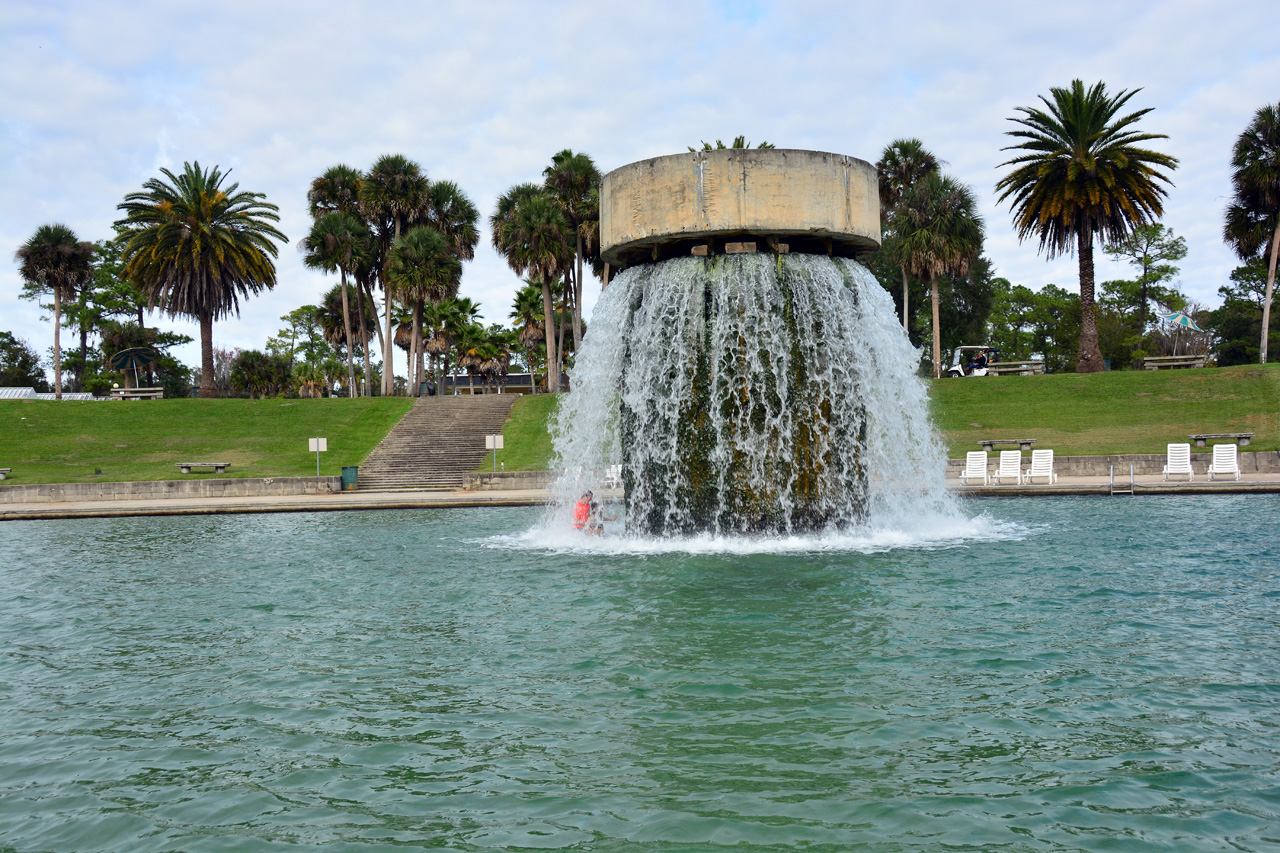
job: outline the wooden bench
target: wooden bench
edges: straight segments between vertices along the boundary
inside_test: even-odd
[[[1204,368],[1208,357],[1204,355],[1186,355],[1184,356],[1172,356],[1148,357],[1141,359],[1144,370],[1154,370],[1170,368]]]
[[[1203,434],[1189,435],[1197,447],[1206,447],[1209,440],[1231,440],[1240,446],[1248,446],[1256,433],[1233,433],[1229,434]]]
[[[163,388],[157,387],[151,387],[149,388],[113,388],[111,392],[112,399],[128,400],[147,399],[163,399]]]
[[[991,452],[995,445],[1011,445],[1015,444],[1019,445],[1021,451],[1031,451],[1031,445],[1037,441],[1036,439],[1000,439],[996,440],[982,440],[978,442],[984,450]]]
[[[7,476],[12,470],[12,468],[0,468],[0,480],[6,480]]]
[[[1037,375],[1045,373],[1045,366],[1043,361],[1027,361],[992,362],[987,365],[990,375]]]
[[[222,473],[229,467],[230,463],[218,462],[212,462],[192,463],[189,462],[185,463],[175,463],[180,469],[182,474],[189,474],[192,468],[214,468],[216,473]]]

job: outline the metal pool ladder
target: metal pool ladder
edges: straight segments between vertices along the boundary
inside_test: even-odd
[[[1115,481],[1114,464],[1110,465],[1110,493],[1112,496],[1121,495],[1134,495],[1134,466],[1131,462],[1130,467],[1130,476],[1127,488],[1122,485],[1118,486]]]

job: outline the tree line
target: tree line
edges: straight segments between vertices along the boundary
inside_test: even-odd
[[[430,180],[419,164],[400,154],[383,155],[366,172],[339,163],[313,180],[306,195],[313,226],[298,245],[308,266],[340,278],[312,313],[327,350],[284,348],[246,357],[240,372],[216,368],[212,323],[239,313],[240,302],[275,286],[279,209],[261,194],[242,190],[219,169],[187,163],[180,174],[166,170],[125,197],[112,239],[88,244],[62,224],[42,225],[16,252],[26,298],[52,298],[54,389],[60,396],[67,367],[76,387],[95,390],[113,374],[104,367],[114,352],[145,345],[158,354],[150,370],[177,389],[193,378],[202,397],[225,393],[217,377],[238,375],[251,394],[290,385],[325,394],[419,393],[449,371],[465,367],[472,382],[502,376],[514,361],[544,370],[546,390],[557,391],[586,330],[581,309],[586,269],[599,274],[599,172],[589,155],[566,149],[554,155],[539,181],[517,184],[500,196],[488,221],[493,246],[524,282],[513,302],[510,327],[484,327],[459,293],[463,267],[479,242],[479,210],[456,183]],[[1019,240],[1036,240],[1045,256],[1075,255],[1080,269],[1078,295],[1051,284],[1037,292],[998,277],[984,249],[985,228],[972,189],[941,170],[945,164],[917,139],[893,140],[877,161],[884,247],[866,263],[894,298],[909,337],[928,350],[933,376],[941,376],[944,351],[965,343],[994,343],[1010,358],[1042,356],[1051,369],[1089,371],[1125,365],[1170,345],[1171,329],[1158,320],[1152,306],[1189,313],[1207,329],[1221,363],[1266,362],[1271,345],[1270,317],[1280,233],[1280,104],[1259,109],[1232,150],[1232,198],[1224,216],[1223,237],[1241,260],[1214,311],[1191,305],[1173,283],[1186,243],[1158,222],[1178,160],[1147,146],[1166,137],[1138,127],[1151,108],[1125,111],[1139,89],[1110,93],[1102,82],[1087,88],[1079,79],[1040,98],[1040,107],[1018,107],[1005,172],[996,185],[1000,203],[1009,203]],[[146,308],[189,318],[200,324],[201,365],[193,374],[167,353],[188,338],[144,326]],[[39,385],[29,345],[7,332],[0,342],[0,377],[21,374]],[[1095,283],[1094,252],[1097,248],[1134,266],[1134,279]],[[60,333],[64,325],[79,331],[80,349],[64,363]],[[404,387],[391,367],[396,345],[407,352]],[[332,360],[344,367],[345,384],[333,377]]]

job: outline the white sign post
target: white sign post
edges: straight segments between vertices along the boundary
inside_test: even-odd
[[[486,435],[486,449],[494,451],[494,471],[496,474],[497,468],[497,451],[504,448],[503,437],[500,433],[495,435]]]
[[[317,469],[317,477],[320,477],[320,452],[327,452],[327,439],[322,437],[317,438],[308,438],[309,448],[307,449],[316,453]]]

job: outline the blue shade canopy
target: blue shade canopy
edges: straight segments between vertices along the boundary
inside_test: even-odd
[[[1197,332],[1203,332],[1204,330],[1197,326],[1193,319],[1184,313],[1180,311],[1169,313],[1161,313],[1157,312],[1156,316],[1160,319]]]

